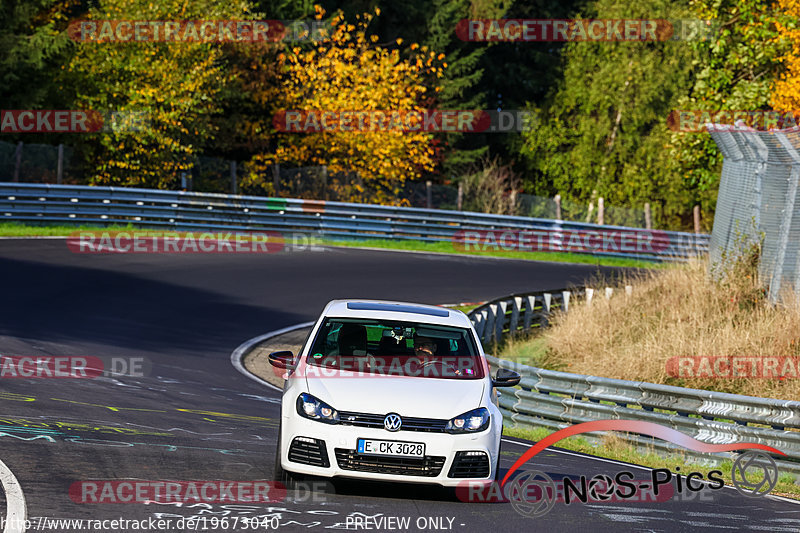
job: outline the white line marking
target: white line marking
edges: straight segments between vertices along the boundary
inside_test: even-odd
[[[261,384],[269,387],[282,393],[282,389],[255,375],[248,371],[244,366],[242,362],[243,357],[254,345],[279,335],[312,326],[316,323],[312,321],[299,324],[264,334],[253,338],[245,342],[235,349],[231,355],[231,363],[240,373]]]
[[[555,449],[549,447],[545,449],[550,452],[563,454],[577,457],[588,458],[599,461],[624,466],[630,466],[650,471],[651,468],[641,466],[609,459],[592,456]],[[530,447],[530,443],[515,441],[503,438],[502,441]]]
[[[70,237],[65,236],[1,236],[0,240],[27,240],[31,239],[42,240],[47,240],[66,239]]]
[[[27,519],[27,508],[23,492],[20,484],[8,467],[0,460],[0,481],[4,490],[7,504],[6,523],[3,533],[25,533],[25,522]]]

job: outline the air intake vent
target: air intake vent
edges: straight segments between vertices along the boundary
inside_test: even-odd
[[[445,457],[435,456],[426,456],[422,458],[418,458],[387,456],[376,456],[360,454],[354,450],[336,448],[335,453],[338,466],[343,469],[363,472],[430,477],[435,477],[439,475],[445,462]]]
[[[490,467],[488,455],[482,451],[459,451],[456,454],[452,465],[448,474],[448,478],[485,478],[489,476],[491,468]]]
[[[326,446],[324,441],[303,437],[296,437],[293,441],[290,447],[288,457],[289,461],[313,466],[324,467],[326,468],[330,466]]]

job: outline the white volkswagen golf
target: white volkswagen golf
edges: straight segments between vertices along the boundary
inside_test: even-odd
[[[502,369],[492,378],[477,335],[465,313],[434,306],[374,300],[335,300],[326,306],[298,356],[284,350],[269,355],[271,365],[288,371],[283,397],[275,466],[276,478],[291,486],[299,475],[360,478],[376,480],[432,483],[451,487],[467,481],[492,481],[497,473],[502,425],[495,387],[514,386],[520,381],[518,374]]]

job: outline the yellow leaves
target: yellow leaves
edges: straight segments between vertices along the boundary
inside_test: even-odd
[[[395,42],[396,42],[398,46],[402,44],[403,40],[402,38],[397,38]]]
[[[777,26],[779,39],[786,39],[790,42],[793,52],[780,58],[785,68],[785,73],[773,85],[771,100],[771,106],[777,110],[790,110],[800,108],[800,59],[796,53],[800,48],[800,32],[786,27],[779,23]],[[785,14],[796,19],[800,14],[800,3],[795,0],[779,0],[778,4]]]
[[[445,54],[444,53],[440,53],[437,57],[437,60],[441,61],[442,60],[445,58]]]

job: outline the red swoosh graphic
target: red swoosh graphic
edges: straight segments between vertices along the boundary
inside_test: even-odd
[[[599,431],[619,431],[642,434],[656,437],[695,451],[712,453],[730,451],[742,449],[758,449],[781,455],[786,453],[766,445],[754,443],[708,444],[695,439],[678,431],[652,422],[629,420],[601,420],[577,424],[558,431],[548,436],[529,448],[512,466],[501,482],[502,487],[514,472],[527,461],[549,446],[565,438],[578,434]]]

